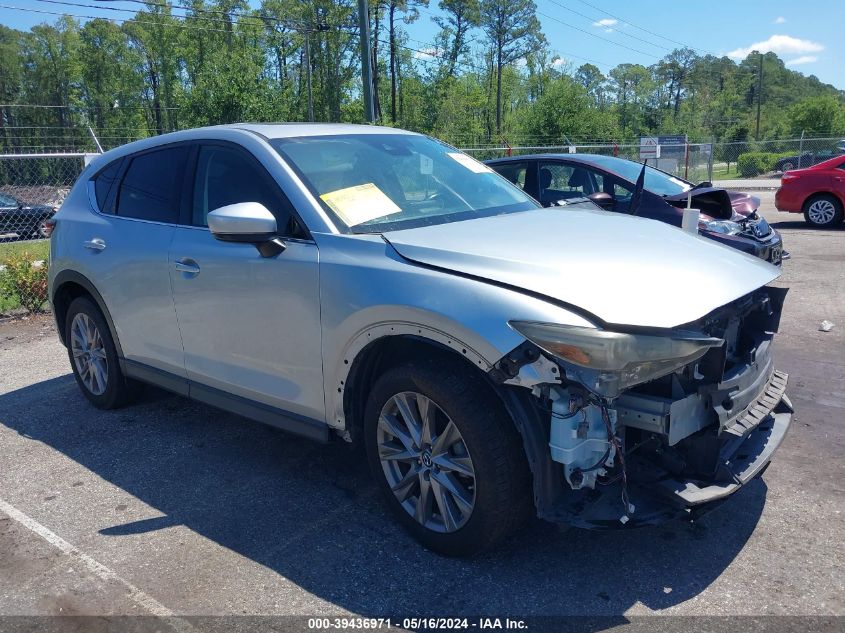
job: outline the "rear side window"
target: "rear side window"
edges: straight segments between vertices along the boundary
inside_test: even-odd
[[[188,149],[184,145],[145,153],[132,158],[118,191],[116,210],[118,216],[161,222],[177,223],[179,214],[179,195]]]
[[[99,210],[104,213],[111,213],[111,209],[106,209],[106,204],[110,192],[114,183],[118,176],[122,160],[116,160],[98,173],[94,179],[96,201]]]

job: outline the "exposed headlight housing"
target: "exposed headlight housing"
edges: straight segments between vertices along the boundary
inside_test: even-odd
[[[725,220],[713,220],[709,221],[699,221],[699,229],[722,234],[729,235],[736,235],[742,233],[742,226],[737,222]]]
[[[585,387],[603,396],[613,397],[626,388],[664,376],[702,357],[710,348],[722,345],[724,340],[689,332],[671,332],[664,336],[621,333],[601,329],[523,321],[511,321],[509,325],[540,348],[571,366],[572,370],[566,372],[575,376]]]

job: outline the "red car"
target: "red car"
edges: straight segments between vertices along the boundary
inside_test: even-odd
[[[842,222],[845,203],[845,156],[840,156],[807,168],[789,171],[783,174],[781,186],[776,193],[775,204],[779,211],[803,213],[807,223],[819,227],[831,227]]]

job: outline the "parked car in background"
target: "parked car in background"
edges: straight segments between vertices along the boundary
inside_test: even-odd
[[[657,222],[583,209],[543,209],[533,198],[469,156],[425,136],[391,128],[328,124],[240,124],[177,132],[135,142],[100,155],[86,167],[54,220],[50,251],[49,298],[77,385],[93,406],[108,410],[130,401],[140,380],[322,442],[333,440],[363,444],[374,479],[399,521],[426,546],[448,555],[466,555],[495,545],[514,533],[533,511],[549,520],[597,528],[647,525],[707,510],[764,471],[792,421],[784,374],[775,370],[771,349],[786,291],[769,284],[781,275],[778,268]]]
[[[707,183],[696,185],[652,167],[646,167],[643,192],[635,213],[639,216],[657,220],[676,226],[681,226],[683,211],[687,204],[688,196],[692,195],[692,205],[701,211],[700,234],[721,243],[780,266],[784,254],[781,236],[757,212],[760,199],[744,193],[716,188]],[[546,206],[586,197],[605,209],[629,215],[637,182],[643,166],[635,162],[615,157],[589,154],[545,154],[508,157],[487,161],[488,165]]]
[[[781,211],[795,213],[803,213],[807,224],[818,227],[832,227],[843,221],[843,207],[845,207],[845,156],[841,156],[805,169],[794,170],[784,173],[781,180],[781,187],[776,191],[775,202],[776,208]]]
[[[812,152],[803,152],[799,155],[790,156],[779,159],[775,165],[775,172],[782,172],[809,167],[826,161],[839,156],[845,155],[845,140],[841,140],[834,150],[824,150]]]
[[[46,205],[30,205],[15,197],[4,193],[0,193],[0,239],[5,235],[14,234],[18,239],[45,238],[49,236],[49,230],[45,223],[57,212],[54,207]]]

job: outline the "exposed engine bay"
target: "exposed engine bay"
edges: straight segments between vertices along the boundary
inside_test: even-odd
[[[538,351],[519,350],[502,361],[496,369],[512,384],[519,384],[518,366],[553,361],[559,368],[556,381],[531,384],[534,403],[548,426],[548,455],[563,485],[546,485],[535,491],[541,517],[585,527],[602,528],[650,524],[712,506],[764,471],[790,423],[791,406],[784,393],[788,377],[774,368],[771,351],[772,336],[778,329],[786,289],[763,287],[678,330],[691,340],[706,341],[707,349],[692,361],[658,377],[623,388],[559,357],[549,359]]]

